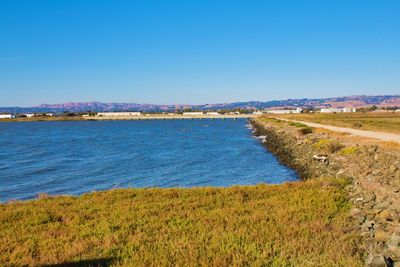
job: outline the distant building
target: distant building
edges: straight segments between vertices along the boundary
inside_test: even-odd
[[[257,115],[261,115],[264,113],[261,111],[255,111],[251,114]]]
[[[10,114],[0,114],[0,119],[10,119],[14,117]]]
[[[183,112],[183,115],[189,115],[196,116],[203,115],[203,112]]]
[[[98,115],[96,116],[113,117],[125,117],[136,116],[140,116],[143,114],[140,112],[100,112],[96,114]]]
[[[324,108],[319,112],[324,113],[345,113],[356,112],[356,109],[354,108]]]
[[[22,114],[28,118],[31,118],[35,116],[35,114],[31,113],[27,113],[29,114]]]
[[[208,112],[205,114],[210,115],[220,115],[220,113],[216,112]]]
[[[344,113],[356,112],[356,109],[354,108],[344,108],[342,109]]]
[[[265,113],[272,114],[298,114],[302,112],[302,108],[298,108],[294,110],[292,109],[285,109],[269,110],[264,110]]]

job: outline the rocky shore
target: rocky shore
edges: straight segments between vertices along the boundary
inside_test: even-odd
[[[296,170],[299,176],[303,180],[322,177],[342,177],[349,180],[348,193],[353,204],[351,215],[354,220],[354,228],[359,231],[363,242],[359,245],[365,252],[366,265],[375,267],[382,266],[400,266],[400,157],[398,153],[393,153],[378,145],[371,145],[361,142],[355,142],[346,135],[339,136],[331,134],[327,131],[319,131],[300,124],[295,124],[268,118],[257,118],[252,121],[257,136],[261,136],[266,147],[279,158],[282,163]]]

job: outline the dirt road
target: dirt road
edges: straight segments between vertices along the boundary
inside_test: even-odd
[[[292,122],[296,122],[304,124],[308,126],[317,128],[321,128],[333,131],[347,133],[363,137],[371,138],[380,140],[385,141],[390,141],[400,143],[400,135],[396,134],[387,133],[374,131],[370,131],[360,130],[349,128],[332,126],[328,125],[303,121],[291,120],[280,118],[275,118],[277,119]]]

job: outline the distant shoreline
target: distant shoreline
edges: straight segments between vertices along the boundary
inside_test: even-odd
[[[149,114],[151,115],[131,116],[92,116],[88,117],[76,116],[67,117],[69,116],[59,117],[42,117],[22,118],[4,119],[0,119],[0,122],[30,122],[53,121],[99,121],[122,120],[172,120],[195,119],[231,119],[250,118],[254,118],[261,115],[248,114],[220,115],[174,115],[157,115]]]

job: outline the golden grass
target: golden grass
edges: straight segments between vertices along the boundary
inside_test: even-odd
[[[389,112],[381,113],[370,112],[368,113],[341,113],[335,114],[313,113],[295,114],[279,115],[279,117],[289,119],[306,121],[342,127],[354,128],[355,129],[378,131],[400,134],[400,114],[398,113]]]
[[[162,189],[120,189],[88,194],[77,197],[68,196],[50,197],[24,202],[12,202],[0,205],[0,266],[12,266],[69,263],[85,263],[139,266],[362,266],[362,256],[357,248],[359,239],[352,230],[348,213],[349,205],[342,180],[318,180],[278,185],[263,185],[222,188]]]

